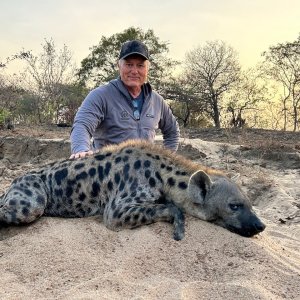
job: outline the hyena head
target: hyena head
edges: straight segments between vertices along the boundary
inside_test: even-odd
[[[203,171],[196,171],[191,177],[189,181],[189,196],[193,204],[194,214],[192,215],[197,216],[196,209],[200,210],[199,216],[203,215],[206,220],[214,223],[242,236],[250,237],[261,232],[265,229],[265,225],[262,222],[256,215],[253,210],[250,202],[246,195],[242,192],[238,185],[228,178],[224,176],[216,175],[212,176],[213,180]]]

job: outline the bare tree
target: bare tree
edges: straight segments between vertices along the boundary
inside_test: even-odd
[[[201,94],[201,100],[207,105],[205,105],[207,112],[213,120],[216,127],[220,129],[220,117],[221,103],[224,93],[230,90],[233,84],[238,80],[240,72],[240,67],[238,62],[237,55],[233,48],[220,41],[215,41],[211,42],[207,42],[204,46],[195,49],[187,53],[185,63],[185,68],[189,82],[198,89],[198,94]]]
[[[298,39],[293,42],[282,43],[275,46],[270,47],[269,50],[263,53],[265,60],[263,66],[266,75],[273,79],[282,86],[282,94],[281,99],[283,107],[284,121],[284,125],[283,129],[287,131],[288,118],[291,114],[293,121],[293,129],[295,132],[299,125],[300,93],[300,34]]]
[[[263,102],[268,100],[267,97],[267,89],[266,85],[257,72],[253,69],[249,69],[241,74],[240,78],[234,85],[231,91],[227,96],[228,100],[227,105],[226,103],[227,110],[231,115],[230,125],[234,127],[244,127],[246,124],[246,116],[243,114],[247,111],[253,111],[259,109],[258,105]]]
[[[37,106],[39,122],[57,122],[63,93],[63,86],[66,85],[71,84],[75,75],[75,68],[72,62],[72,55],[65,44],[61,50],[57,51],[54,41],[52,39],[46,40],[42,46],[43,50],[39,55],[30,54],[24,58],[27,64],[27,68],[24,74],[25,81],[28,89],[32,92],[39,98],[38,107]]]

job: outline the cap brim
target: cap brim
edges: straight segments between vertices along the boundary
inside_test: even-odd
[[[149,60],[149,58],[142,54],[138,52],[133,52],[128,54],[127,54],[120,58],[120,59],[124,59],[130,56],[134,55],[138,55],[144,58],[146,59],[144,60]]]

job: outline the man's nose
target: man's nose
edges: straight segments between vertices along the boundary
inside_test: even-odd
[[[131,72],[136,73],[138,72],[138,67],[133,65],[131,69]]]

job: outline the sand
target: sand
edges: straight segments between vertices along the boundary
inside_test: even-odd
[[[4,228],[0,229],[0,299],[187,299],[300,299],[300,165],[289,169],[278,166],[278,161],[263,160],[259,157],[250,156],[237,145],[209,142],[198,139],[186,139],[181,142],[190,145],[185,152],[205,164],[222,169],[229,174],[239,174],[238,182],[251,199],[257,213],[268,226],[264,232],[252,238],[244,238],[212,224],[190,217],[186,218],[186,237],[181,241],[173,241],[172,236],[172,225],[165,223],[158,223],[131,230],[112,232],[103,225],[99,217],[79,219],[65,219],[44,217],[29,226]],[[0,163],[1,192],[7,188],[11,180],[37,164],[37,157],[16,163],[6,156]]]

